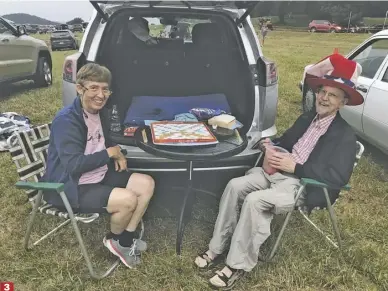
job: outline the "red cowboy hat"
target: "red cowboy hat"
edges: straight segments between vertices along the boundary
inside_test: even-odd
[[[306,70],[306,81],[311,89],[316,90],[321,86],[329,86],[341,89],[347,94],[349,99],[347,105],[354,106],[362,104],[364,100],[363,96],[356,90],[357,79],[361,73],[362,69],[361,65],[354,61],[350,60],[339,54],[334,54],[325,58]]]

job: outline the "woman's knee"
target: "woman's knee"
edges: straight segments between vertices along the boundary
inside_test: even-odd
[[[109,213],[115,212],[128,211],[133,211],[136,209],[138,202],[137,196],[131,190],[124,188],[114,188],[109,198],[108,202],[107,209]]]
[[[153,178],[150,176],[145,174],[135,173],[133,174],[132,174],[129,180],[130,189],[131,188],[133,188],[137,193],[135,194],[148,195],[152,197],[154,190],[155,186],[155,182]]]
[[[133,212],[136,208],[138,203],[138,199],[136,195],[131,191],[127,189],[125,189],[125,194],[123,193],[121,201],[122,205],[123,208],[131,212]]]

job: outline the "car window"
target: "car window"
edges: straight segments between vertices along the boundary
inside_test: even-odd
[[[361,76],[373,79],[377,71],[388,54],[388,39],[378,39],[353,56],[351,58],[362,66],[362,71]]]
[[[211,23],[210,19],[203,18],[199,19],[195,18],[185,18],[175,17],[174,20],[167,20],[167,22],[163,21],[160,17],[147,17],[141,22],[135,22],[132,17],[129,17],[128,21],[134,21],[130,24],[125,24],[121,27],[116,40],[115,43],[119,44],[125,42],[125,39],[128,39],[134,35],[140,40],[144,42],[150,37],[156,39],[163,40],[181,39],[185,42],[192,42],[192,29],[196,24],[201,23]],[[148,32],[144,30],[145,27],[148,31]],[[129,35],[128,31],[132,32]]]
[[[388,83],[388,68],[387,68],[384,75],[382,79],[382,81]]]
[[[7,34],[12,35],[13,33],[11,29],[0,21],[0,34]]]
[[[53,32],[52,35],[54,37],[67,37],[69,36],[69,32],[65,31],[60,31],[56,32]]]

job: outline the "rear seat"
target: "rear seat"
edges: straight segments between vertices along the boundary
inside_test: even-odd
[[[198,94],[217,93],[224,93],[223,89],[225,85],[224,78],[225,74],[224,70],[227,59],[227,47],[222,36],[222,29],[221,31],[216,23],[199,23],[194,26],[192,30],[192,35],[193,45],[186,46],[185,55],[185,61],[187,72],[185,83],[190,92],[197,92]]]
[[[226,70],[228,62],[228,48],[222,37],[222,30],[214,23],[200,23],[193,27],[192,35],[193,43],[189,45],[183,43],[183,39],[161,40],[158,44],[150,46],[129,39],[121,44],[116,61],[114,79],[115,86],[114,91],[124,108],[128,108],[133,96],[174,96],[199,95],[217,93],[223,93],[227,95],[228,87],[235,84],[228,84],[228,70]]]
[[[167,95],[172,94],[171,90],[173,86],[173,81],[180,73],[178,67],[182,65],[184,59],[183,42],[178,41],[174,41],[162,42],[156,45],[147,48],[140,52],[137,58],[133,60],[133,68],[137,75],[137,79],[141,81],[141,87],[139,88],[139,94],[144,95]]]
[[[161,95],[170,96],[175,80],[181,73],[180,67],[183,65],[184,55],[183,44],[183,40],[163,40],[155,45],[145,45],[140,49],[134,49],[130,44],[131,49],[128,49],[126,55],[121,57],[121,61],[118,65],[120,74],[120,91],[131,96],[142,95]]]

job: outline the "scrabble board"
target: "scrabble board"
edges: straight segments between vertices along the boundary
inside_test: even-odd
[[[202,145],[209,145],[218,143],[217,139],[211,132],[204,123],[200,122],[190,122],[168,121],[161,122],[153,122],[150,127],[151,127],[151,131],[153,143],[159,145],[173,145],[180,146],[185,145],[189,146]]]

